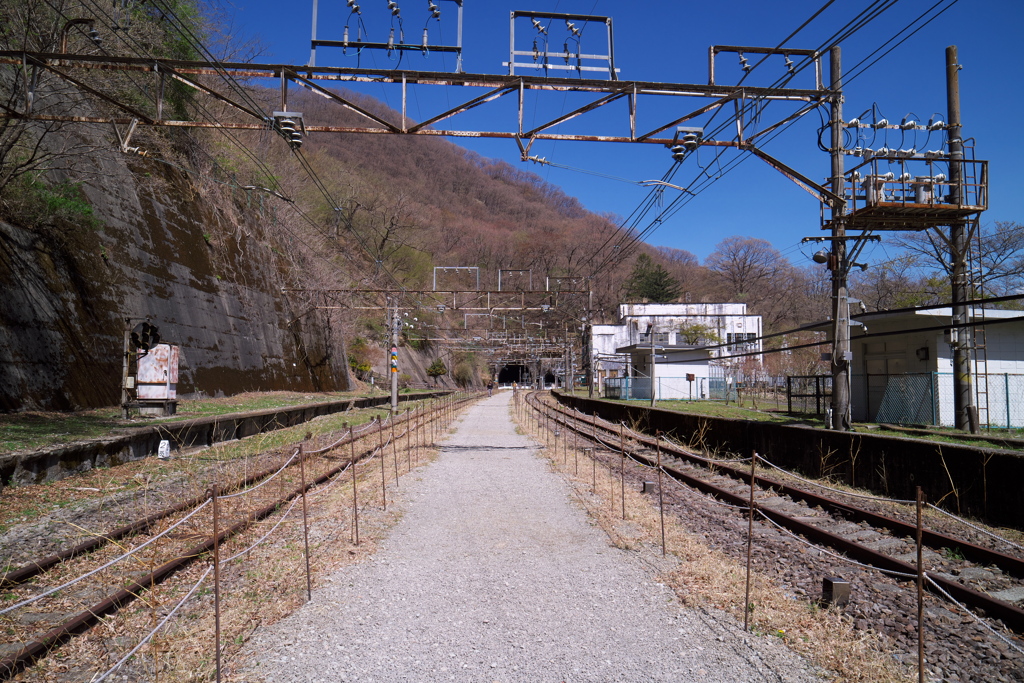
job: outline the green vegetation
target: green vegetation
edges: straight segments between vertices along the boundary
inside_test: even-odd
[[[102,222],[95,217],[92,206],[85,200],[81,187],[81,182],[65,182],[49,185],[41,179],[40,174],[30,174],[22,176],[6,187],[3,193],[4,214],[12,217],[16,216],[20,224],[26,228],[37,229],[46,227],[67,229],[80,228],[95,230],[102,227]]]
[[[693,322],[694,323],[683,324],[678,328],[682,343],[690,345],[709,345],[721,343],[723,341],[717,332],[715,327],[708,324]]]
[[[442,376],[446,375],[448,372],[448,368],[440,357],[439,357],[433,361],[426,371],[429,376],[434,379],[435,386],[437,383],[437,379]]]
[[[36,449],[88,439],[110,436],[120,430],[145,426],[149,424],[175,422],[217,415],[273,409],[305,404],[343,400],[360,396],[354,392],[338,393],[307,394],[292,392],[273,392],[269,393],[249,393],[227,398],[188,400],[179,402],[177,415],[169,418],[135,418],[131,420],[120,419],[120,409],[111,408],[75,413],[47,413],[31,412],[0,414],[0,453]]]
[[[632,273],[623,285],[624,299],[634,301],[644,299],[653,303],[661,303],[670,302],[679,297],[681,288],[679,282],[669,274],[663,266],[654,262],[649,255],[642,253],[637,257]]]
[[[662,400],[657,402],[657,408],[710,417],[804,425],[819,428],[825,428],[823,417],[808,414],[789,415],[783,411],[746,408],[741,405],[727,404],[717,401],[684,401]],[[919,439],[948,444],[1017,450],[1024,450],[1024,446],[1009,442],[995,443],[949,428],[928,427],[928,433],[890,429],[864,424],[855,424],[854,430],[861,433],[868,433],[880,436]],[[1022,438],[1021,430],[990,430],[979,436],[988,437],[1018,439]],[[648,406],[648,401],[609,400],[617,404]],[[742,403],[753,403],[744,396]],[[762,398],[761,406],[766,402]]]
[[[726,404],[715,401],[687,401],[661,400],[657,402],[657,409],[671,410],[683,413],[723,418],[750,420],[768,422],[808,424],[814,426],[823,426],[822,419],[809,416],[790,416],[785,413],[755,410],[731,404]],[[611,402],[621,403],[627,405],[638,405],[637,401],[616,400]],[[649,405],[649,401],[641,401],[640,405]]]

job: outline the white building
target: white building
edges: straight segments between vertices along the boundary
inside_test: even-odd
[[[948,326],[951,319],[951,308],[901,313],[875,312],[855,316],[856,320],[865,324],[870,335],[882,335],[858,341],[856,327],[850,344],[855,358],[851,380],[851,412],[854,420],[877,422],[955,426],[952,354]],[[1024,316],[1021,311],[986,309],[983,317],[989,322],[984,331],[984,363],[972,362],[972,385],[981,392],[976,398],[981,423],[996,426],[1024,427],[1024,320],[1010,320]],[[977,309],[972,312],[972,322],[978,322],[983,311]]]
[[[696,362],[705,366],[715,358],[736,353],[761,351],[762,322],[760,316],[748,315],[744,303],[670,303],[666,304],[619,304],[617,324],[592,325],[591,346],[595,381],[599,392],[604,395],[605,379],[631,377],[639,379],[650,378],[649,361],[643,359],[644,347],[648,359],[651,344],[664,349],[657,354],[669,356],[664,359],[656,359],[656,374],[666,378],[697,374],[708,378],[710,370],[684,370],[683,365]],[[680,329],[698,325],[710,331],[715,339],[698,340],[683,334]],[[684,386],[662,389],[673,394],[680,393],[676,398],[688,396],[691,388],[688,381]],[[712,346],[719,343],[728,345],[696,354],[695,349],[702,345]],[[695,399],[701,395],[701,385],[694,387]],[[751,356],[759,362],[761,355]],[[675,369],[668,367],[676,364],[681,366]]]

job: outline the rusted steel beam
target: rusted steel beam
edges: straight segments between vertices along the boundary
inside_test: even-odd
[[[615,92],[627,88],[639,94],[666,94],[722,98],[741,90],[749,97],[786,100],[818,100],[828,93],[818,90],[741,86],[720,86],[697,84],[680,84],[640,81],[623,81],[518,75],[447,73],[405,70],[369,69],[345,67],[314,67],[295,65],[238,63],[234,62],[220,63],[214,68],[210,63],[184,60],[155,60],[151,58],[114,57],[98,55],[73,55],[5,50],[0,52],[0,63],[21,64],[24,55],[44,62],[67,67],[146,71],[156,71],[159,67],[168,66],[183,74],[222,76],[226,72],[237,78],[274,78],[283,70],[304,75],[308,80],[326,80],[455,85],[492,88],[511,86],[537,90]]]
[[[582,106],[572,111],[562,115],[529,131],[522,134],[522,138],[531,138],[541,131],[569,120],[583,114],[596,109],[625,96],[629,94],[629,89],[621,89],[620,91],[611,93],[595,101]]]
[[[518,90],[519,84],[506,84],[480,96],[472,99],[458,106],[426,120],[409,128],[408,132],[415,133],[422,129],[435,123],[465,112],[475,107],[495,100],[505,95]]]
[[[291,72],[286,72],[286,77],[296,81],[342,105],[344,107],[362,116],[383,126],[392,133],[397,133],[401,132],[401,128],[375,115],[353,103],[331,90],[325,88],[308,79]]]

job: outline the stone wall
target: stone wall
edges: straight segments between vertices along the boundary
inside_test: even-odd
[[[119,404],[124,318],[147,319],[158,326],[163,341],[182,346],[180,393],[201,392],[211,396],[257,390],[338,391],[351,388],[345,349],[326,312],[281,289],[302,281],[286,244],[268,230],[273,218],[265,194],[205,182],[163,163],[120,154],[99,154],[94,161],[94,179],[83,183],[82,191],[101,227],[24,227],[0,222],[0,360],[0,410],[66,410]]]

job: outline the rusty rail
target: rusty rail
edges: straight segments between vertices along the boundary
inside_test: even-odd
[[[18,651],[0,660],[0,680],[7,680],[21,671],[28,665],[75,635],[85,632],[103,617],[113,613],[134,600],[147,589],[163,581],[209,552],[215,545],[243,531],[256,522],[278,511],[284,503],[327,481],[348,467],[347,462],[332,468],[314,480],[300,486],[257,511],[248,513],[240,521],[166,562],[146,575],[44,633],[40,638],[27,643]],[[446,418],[446,412],[454,407],[443,402],[432,410],[430,422]],[[54,556],[28,564],[20,570],[33,570],[38,574],[54,563],[42,566]],[[147,518],[121,528],[144,528],[158,520]],[[351,443],[372,435],[372,430],[361,436],[342,438],[337,445]],[[372,453],[374,447],[362,451],[357,461]],[[461,404],[475,398],[470,396],[455,402]],[[197,498],[200,502],[206,499],[205,495]],[[376,431],[380,431],[384,428],[379,424]],[[164,510],[149,517],[168,512]],[[77,547],[64,552],[75,551]]]
[[[914,565],[901,561],[770,508],[755,504],[757,510],[766,517],[791,531],[817,543],[836,549],[856,560],[883,570],[916,575],[917,569]],[[1024,610],[986,594],[940,576],[929,574],[930,578],[950,595],[967,605],[984,610],[986,616],[999,619],[1009,628],[1018,633],[1024,633]],[[815,494],[791,487],[757,475],[755,481],[764,488],[771,488],[848,518],[860,519],[875,524],[872,520],[880,520],[878,525],[891,529],[910,529],[905,535],[912,536],[916,535],[916,527]],[[736,506],[745,508],[750,504],[744,497],[671,467],[665,466],[664,471],[674,478],[700,491]],[[973,553],[981,551],[996,556],[1005,564],[1024,568],[1024,561],[941,534],[925,530],[923,534],[926,543],[930,544],[939,539],[940,547],[959,547],[967,558],[968,545]],[[662,449],[688,461],[706,465],[709,460],[675,447],[662,445]],[[750,478],[749,473],[716,463],[716,470],[742,481]],[[656,460],[636,451],[629,451],[631,457],[651,467],[657,466]],[[568,412],[560,407],[555,411],[561,415],[561,423],[568,428],[578,430],[577,426],[570,421]],[[636,440],[646,446],[655,447],[652,439],[644,437]],[[613,431],[602,425],[596,425],[610,436],[615,435]],[[579,429],[580,433],[586,435],[587,431]]]

